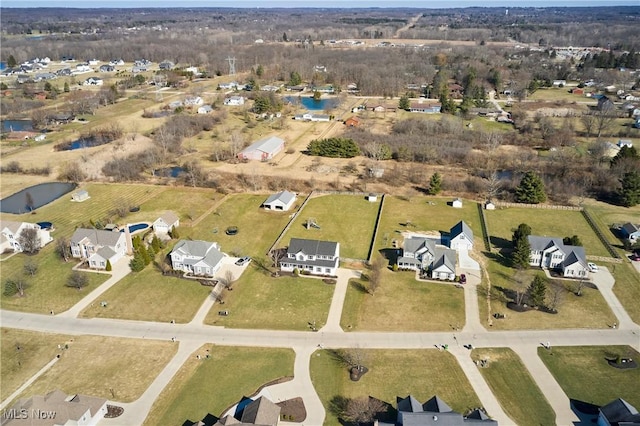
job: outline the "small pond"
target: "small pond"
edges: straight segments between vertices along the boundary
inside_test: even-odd
[[[2,120],[2,132],[21,131],[33,131],[33,125],[32,120]]]
[[[111,141],[97,140],[93,138],[83,138],[73,141],[69,142],[65,142],[55,145],[55,149],[58,151],[75,150],[85,148],[89,148],[98,146],[106,144]]]
[[[77,187],[75,183],[56,182],[46,183],[38,184],[22,190],[4,199],[0,200],[0,211],[5,213],[22,214],[34,210],[51,202],[68,193]]]
[[[321,111],[334,108],[338,106],[339,102],[339,98],[328,98],[324,99],[316,100],[311,96],[284,96],[284,102],[293,104],[294,105],[298,105],[300,104],[308,110],[313,111]]]
[[[161,177],[170,177],[175,178],[179,177],[179,175],[185,171],[182,167],[176,166],[172,167],[157,169],[156,168],[153,172],[154,176]]]

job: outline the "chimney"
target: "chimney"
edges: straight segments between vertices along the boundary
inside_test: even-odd
[[[130,224],[126,224],[125,231],[125,241],[127,248],[127,255],[133,255],[133,249],[132,240],[130,232]]]

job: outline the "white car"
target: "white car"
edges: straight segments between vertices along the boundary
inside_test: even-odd
[[[589,262],[588,264],[588,268],[590,272],[597,272],[599,269],[597,265],[593,263]]]

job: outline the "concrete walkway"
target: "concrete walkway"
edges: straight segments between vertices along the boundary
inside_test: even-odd
[[[340,322],[347,290],[349,280],[353,278],[361,278],[361,272],[349,269],[339,268],[337,272],[338,278],[334,291],[326,324],[318,331],[325,332],[344,332],[340,326]]]
[[[462,272],[465,273],[467,278],[467,284],[463,285],[464,290],[465,312],[465,324],[462,331],[472,333],[479,333],[486,332],[486,330],[482,325],[480,319],[478,293],[477,291],[478,287],[481,283],[481,272],[478,270],[466,270]]]
[[[72,318],[76,318],[80,313],[100,296],[131,272],[129,264],[132,257],[128,256],[125,256],[112,266],[111,278],[109,278],[102,284],[87,295],[72,307],[68,310],[58,315],[60,316]]]
[[[618,320],[617,328],[633,328],[637,327],[624,308],[612,290],[616,280],[605,266],[599,266],[599,271],[595,273],[591,273],[593,281]]]
[[[10,396],[0,403],[0,410],[3,410],[10,403],[16,398],[28,387],[36,380],[47,371],[56,364],[59,359],[58,357],[54,357],[53,359],[31,377],[25,382],[14,392]]]

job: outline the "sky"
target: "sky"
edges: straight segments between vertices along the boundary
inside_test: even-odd
[[[640,6],[640,0],[477,0],[354,0],[306,0],[302,2],[287,0],[224,0],[220,1],[212,0],[0,0],[0,7],[66,7],[89,8],[123,8],[146,7],[224,7],[271,8],[280,7],[289,8],[294,7],[349,8],[372,7],[388,8],[393,7],[435,8],[468,7],[474,6],[491,7],[549,7],[620,6]]]

